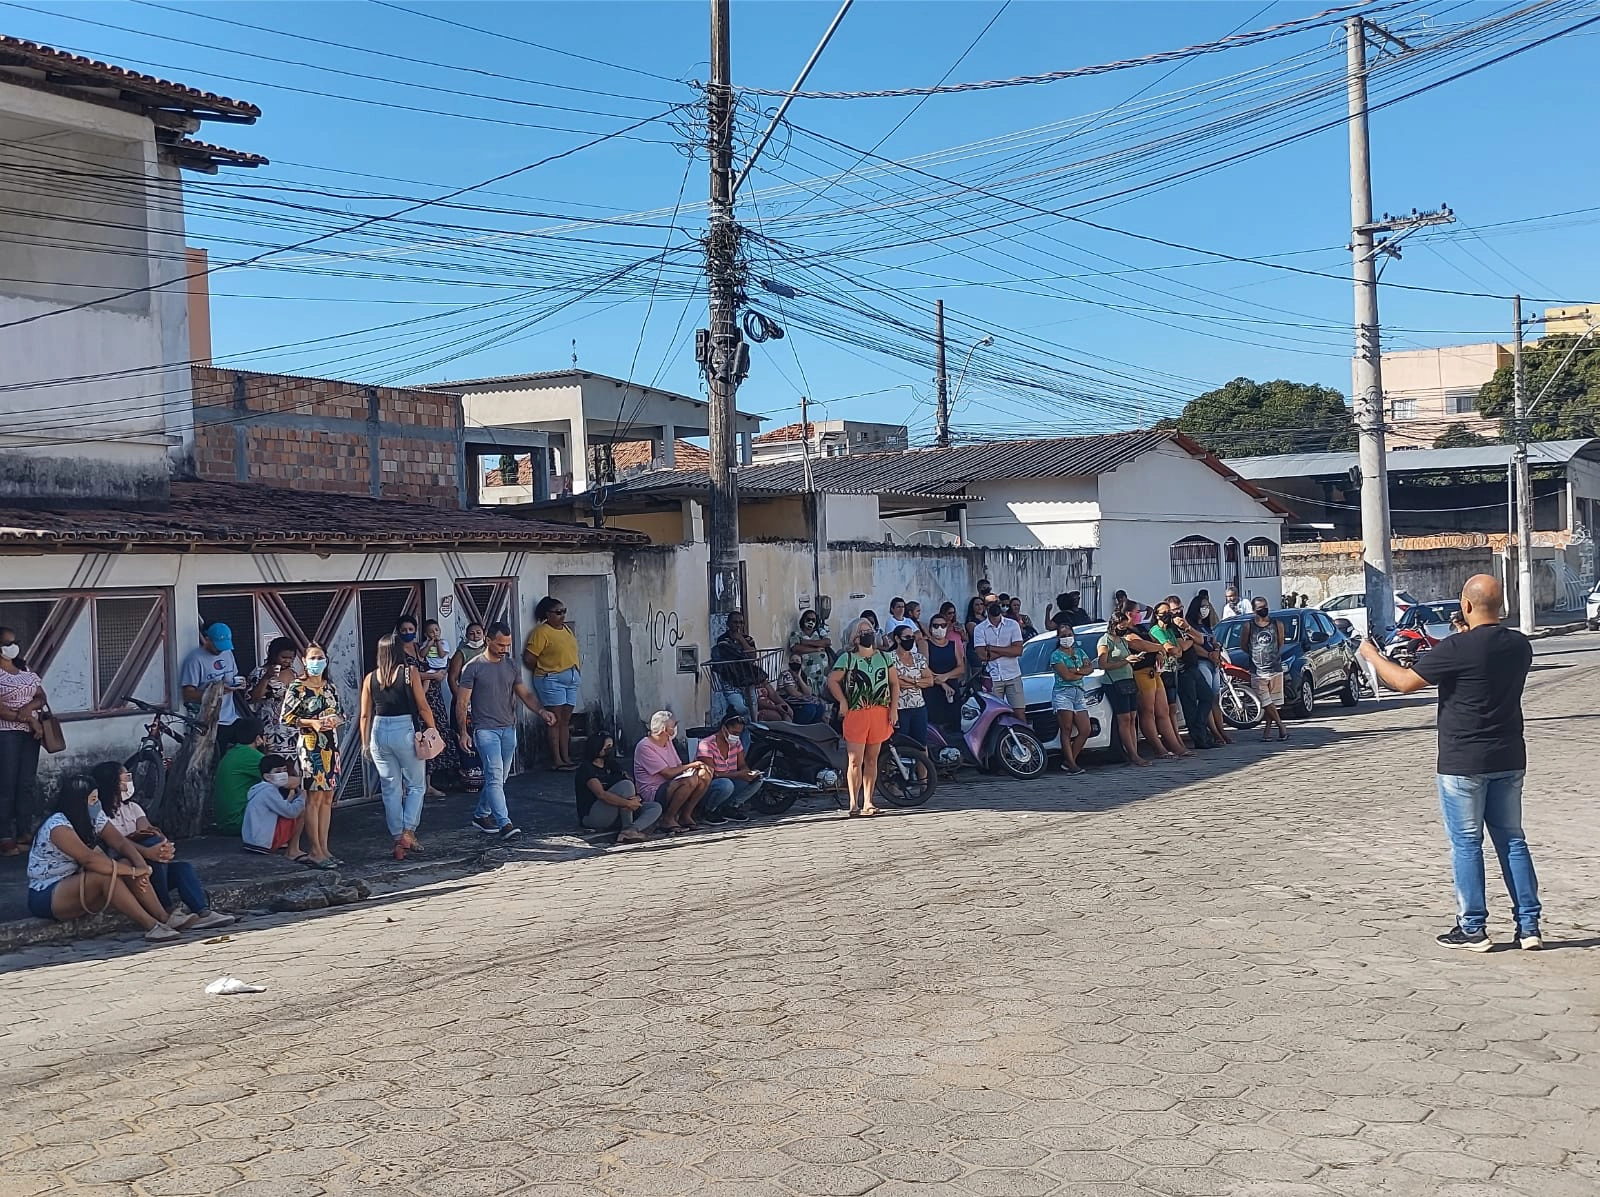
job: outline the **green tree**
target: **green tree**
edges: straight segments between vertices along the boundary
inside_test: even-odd
[[[1489,439],[1467,427],[1464,423],[1456,422],[1451,424],[1434,439],[1433,447],[1437,449],[1480,446],[1490,443]]]
[[[1528,402],[1533,405],[1529,436],[1534,441],[1600,437],[1600,343],[1592,335],[1556,375],[1556,370],[1578,338],[1572,334],[1550,335],[1524,349],[1524,368]],[[1508,441],[1515,439],[1512,417],[1514,405],[1512,368],[1502,366],[1481,389],[1476,403],[1479,414],[1501,420],[1503,434]],[[1555,380],[1534,404],[1553,376]]]
[[[1184,432],[1215,452],[1229,457],[1350,449],[1355,447],[1356,436],[1351,412],[1340,392],[1325,386],[1280,380],[1259,383],[1242,376],[1191,401],[1177,418],[1163,421],[1159,426]]]

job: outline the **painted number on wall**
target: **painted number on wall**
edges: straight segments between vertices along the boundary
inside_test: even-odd
[[[676,612],[656,609],[652,604],[647,609],[647,624],[651,654],[646,663],[653,664],[661,660],[663,654],[666,650],[675,648],[684,638],[679,625],[679,618]]]

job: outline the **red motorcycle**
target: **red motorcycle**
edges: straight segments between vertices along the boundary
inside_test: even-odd
[[[1249,671],[1235,664],[1228,663],[1223,665],[1218,683],[1219,687],[1218,701],[1224,721],[1237,729],[1248,729],[1260,723],[1264,713],[1260,699],[1254,692]]]

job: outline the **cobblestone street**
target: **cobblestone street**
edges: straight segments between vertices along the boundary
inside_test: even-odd
[[[1600,636],[1541,641],[1526,703],[1533,755],[1524,816],[1543,887],[1548,951],[1453,955],[1432,943],[1452,914],[1447,852],[1433,792],[1433,698],[1321,711],[1280,746],[1243,732],[1234,747],[1177,764],[1020,784],[987,778],[942,789],[929,809],[866,821],[800,820],[565,863],[527,862],[313,917],[255,918],[222,941],[148,950],[120,938],[0,958],[0,1193],[235,1194],[823,1195],[1232,1194],[1407,1194],[1590,1197],[1600,1192],[1600,826],[1592,746],[1600,740]],[[225,972],[268,986],[260,996],[205,997],[203,986]],[[1509,939],[1507,902],[1491,863],[1492,934]]]

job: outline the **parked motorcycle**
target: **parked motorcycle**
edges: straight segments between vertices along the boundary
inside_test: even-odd
[[[1260,700],[1253,690],[1249,672],[1238,665],[1227,663],[1222,666],[1218,698],[1221,712],[1225,722],[1236,729],[1248,729],[1260,724],[1264,714],[1264,709]]]
[[[765,783],[748,805],[762,814],[777,815],[788,810],[804,795],[830,795],[839,806],[847,799],[847,752],[841,736],[825,723],[751,722],[746,725],[751,737],[747,758],[751,768],[764,773]],[[875,800],[894,807],[913,807],[925,803],[935,792],[939,774],[925,747],[910,737],[897,732],[880,748]]]
[[[1356,659],[1358,666],[1360,693],[1362,697],[1377,697],[1377,684],[1375,672],[1370,665],[1359,654],[1359,647],[1363,637],[1362,633],[1356,630],[1350,620],[1341,617],[1333,620],[1335,627],[1347,637],[1356,653]]]
[[[949,777],[965,765],[991,771],[997,768],[1016,778],[1029,779],[1040,776],[1046,768],[1047,758],[1042,743],[1027,721],[1019,717],[1005,700],[982,689],[982,677],[975,677],[963,687],[959,730],[929,724],[928,749],[942,772]]]
[[[1385,656],[1396,664],[1406,668],[1414,666],[1420,655],[1428,651],[1438,643],[1418,626],[1394,629],[1388,641],[1381,650]]]

